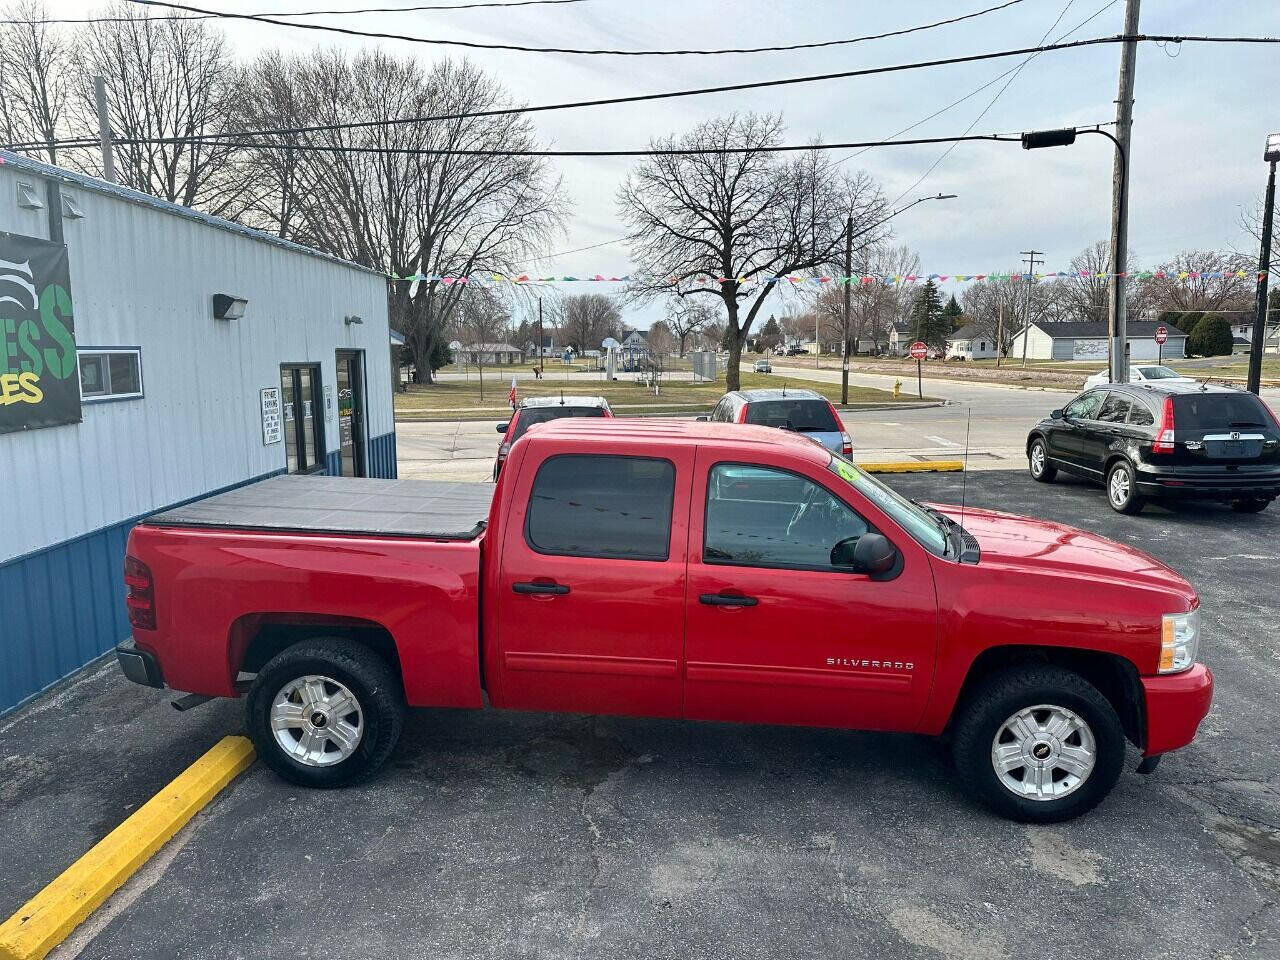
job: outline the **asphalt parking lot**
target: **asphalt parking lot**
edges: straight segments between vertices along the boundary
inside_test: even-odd
[[[1125,517],[1110,512],[1099,489],[1066,479],[1046,489],[1019,471],[973,473],[967,479],[968,503],[1067,522],[1133,544],[1180,570],[1201,592],[1206,629],[1202,653],[1219,681],[1214,709],[1191,748],[1169,756],[1150,778],[1126,771],[1110,798],[1084,819],[1046,829],[997,820],[959,790],[940,746],[913,736],[498,712],[414,712],[390,770],[369,784],[339,792],[307,792],[284,784],[258,765],[234,783],[52,956],[97,958],[244,957],[556,957],[1127,958],[1280,958],[1280,754],[1278,750],[1280,509],[1246,517],[1219,506],[1189,506]],[[164,693],[128,685],[112,666],[100,663],[0,723],[0,916],[6,916],[222,735],[241,731],[239,703],[218,702],[178,715]],[[887,478],[912,496],[956,503],[962,474]]]

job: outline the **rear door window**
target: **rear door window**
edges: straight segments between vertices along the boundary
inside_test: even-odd
[[[1154,425],[1154,416],[1151,410],[1147,407],[1145,403],[1135,400],[1132,404],[1129,415],[1128,424],[1136,426],[1150,426]]]
[[[563,455],[547,459],[538,470],[531,492],[525,527],[526,542],[536,552],[554,555],[658,561],[668,560],[676,468],[669,460],[621,456]]]
[[[543,408],[539,407],[521,409],[520,415],[512,441],[513,442],[523,436],[532,425],[562,418],[574,417],[589,418],[601,418],[605,415],[602,407],[565,407],[555,406]]]
[[[1108,394],[1096,419],[1101,422],[1122,424],[1126,421],[1131,405],[1131,401],[1129,397],[1121,393],[1113,392]]]
[[[1247,393],[1206,393],[1174,396],[1173,402],[1175,429],[1180,433],[1185,430],[1195,431],[1236,430],[1243,428],[1262,428],[1273,427],[1274,423],[1258,398]]]
[[[751,402],[747,408],[746,423],[773,426],[805,432],[836,432],[840,431],[827,401],[796,398]]]

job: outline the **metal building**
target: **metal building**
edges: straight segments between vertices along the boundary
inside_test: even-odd
[[[382,275],[278,238],[69,171],[0,151],[0,618],[0,713],[5,711],[127,638],[122,563],[128,530],[153,511],[289,470],[392,478],[396,475],[386,284]]]

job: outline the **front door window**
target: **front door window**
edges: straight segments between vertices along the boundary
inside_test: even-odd
[[[281,384],[287,469],[289,473],[306,473],[318,471],[324,467],[323,423],[320,368],[318,364],[293,364],[281,366]]]

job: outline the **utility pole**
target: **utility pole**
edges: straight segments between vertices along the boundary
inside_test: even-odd
[[[1025,369],[1027,362],[1027,350],[1029,338],[1029,331],[1031,316],[1031,294],[1032,288],[1029,284],[1028,289],[1024,323],[1022,357],[1022,365]],[[1026,251],[1021,251],[1022,256],[1026,258],[1027,268],[1027,276],[1029,283],[1034,283],[1035,266],[1044,264],[1043,251],[1032,250]]]
[[[851,297],[853,220],[851,212],[846,219],[845,244],[842,335],[843,343],[841,404],[847,406],[848,400],[849,367],[850,363]]]
[[[1003,329],[1004,315],[1003,302],[1002,300],[997,303],[998,311],[996,346],[996,365],[998,369],[1001,364],[1001,358],[1003,338]]]
[[[538,354],[538,378],[541,379],[544,374],[544,344],[543,321],[542,297],[538,296],[538,344],[537,348]]]
[[[99,74],[94,76],[94,87],[99,127],[103,172],[103,179],[110,183],[116,183],[113,155],[112,138],[109,124],[104,76]]]
[[[1256,314],[1251,339],[1251,347],[1247,379],[1247,390],[1259,395],[1262,363],[1268,317],[1268,287],[1274,211],[1277,160],[1271,158],[1269,175],[1264,204],[1260,256],[1258,269],[1257,300]]]
[[[1123,43],[1116,106],[1116,139],[1119,149],[1113,164],[1113,183],[1111,248],[1115,265],[1111,279],[1108,323],[1109,345],[1109,370],[1111,382],[1125,383],[1129,382],[1126,295],[1127,280],[1125,276],[1127,253],[1129,169],[1133,98],[1136,64],[1137,41],[1132,38],[1138,33],[1140,0],[1127,0],[1124,33],[1128,39]]]

